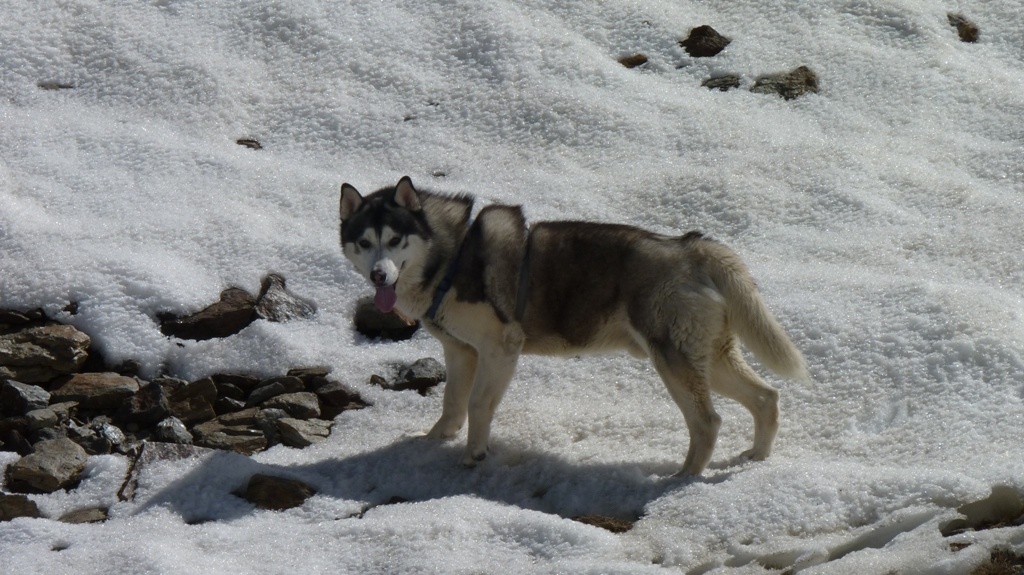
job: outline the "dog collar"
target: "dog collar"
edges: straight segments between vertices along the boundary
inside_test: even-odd
[[[462,256],[463,250],[466,241],[464,237],[454,258],[445,275],[440,282],[436,291],[431,305],[424,316],[433,321],[443,299],[451,288],[454,277],[458,270],[459,262]]]

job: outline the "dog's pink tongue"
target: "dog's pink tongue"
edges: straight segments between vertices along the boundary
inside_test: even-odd
[[[395,288],[392,284],[391,286],[378,287],[374,299],[375,306],[382,312],[387,313],[393,310],[397,301],[397,296]]]

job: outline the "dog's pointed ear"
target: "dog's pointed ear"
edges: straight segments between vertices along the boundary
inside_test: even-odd
[[[395,202],[400,206],[412,211],[420,211],[421,205],[418,193],[415,189],[409,176],[403,176],[396,186],[395,198]]]
[[[342,221],[349,219],[360,206],[363,202],[363,198],[355,188],[349,184],[343,183],[341,187],[340,204],[339,216]]]

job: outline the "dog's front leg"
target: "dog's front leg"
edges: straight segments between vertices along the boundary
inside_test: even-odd
[[[447,439],[455,436],[466,420],[471,391],[477,367],[477,353],[474,348],[449,336],[439,337],[443,347],[447,374],[447,382],[445,387],[442,414],[431,430],[427,433],[427,437],[433,439]]]
[[[468,411],[469,424],[467,445],[462,463],[470,468],[487,457],[490,430],[493,417],[498,406],[513,377],[519,354],[519,350],[498,349],[479,349],[477,370],[469,400]]]

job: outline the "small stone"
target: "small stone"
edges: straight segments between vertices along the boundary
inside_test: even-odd
[[[0,521],[9,521],[21,517],[37,518],[42,516],[38,508],[37,504],[26,496],[21,494],[12,494],[0,493]]]
[[[108,510],[104,508],[90,508],[86,509],[82,509],[66,513],[59,518],[59,522],[74,524],[99,523],[107,520],[108,516]]]
[[[750,91],[755,93],[770,94],[777,94],[787,100],[791,100],[808,93],[817,93],[819,89],[817,75],[806,66],[801,66],[788,73],[776,74],[764,76],[758,79]]]
[[[977,42],[979,35],[979,30],[977,26],[961,14],[949,13],[947,16],[950,25],[956,28],[961,42],[972,43]]]
[[[293,393],[304,390],[304,384],[300,378],[292,376],[283,376],[281,377],[276,377],[265,380],[251,393],[247,401],[248,406],[260,405],[267,400],[278,395],[289,393]]]
[[[44,408],[48,406],[50,401],[50,394],[41,387],[8,379],[0,385],[0,415],[10,416],[17,415],[24,415],[30,411]]]
[[[633,526],[635,521],[599,515],[582,515],[584,516],[575,517],[574,520],[588,525],[599,527],[614,533],[623,533],[630,530]]]
[[[258,140],[250,138],[243,138],[236,140],[236,143],[241,146],[254,150],[258,150],[262,149],[262,145]]]
[[[29,431],[36,431],[45,428],[49,428],[57,426],[60,422],[60,418],[56,412],[48,408],[32,410],[25,415],[28,425]]]
[[[385,313],[379,311],[373,303],[373,298],[367,297],[358,300],[354,314],[354,322],[357,331],[367,337],[399,341],[410,339],[420,327],[419,322],[409,320],[393,312]]]
[[[319,419],[302,420],[293,418],[282,418],[277,421],[278,430],[280,434],[282,443],[291,447],[302,448],[324,440],[329,436],[332,422]]]
[[[182,421],[175,417],[171,416],[161,421],[154,427],[153,438],[158,441],[179,444],[192,444],[193,438]]]
[[[250,324],[257,318],[255,297],[240,288],[228,288],[222,292],[219,301],[196,313],[182,318],[169,318],[162,321],[160,330],[166,335],[182,339],[199,340],[228,337],[239,332]]]
[[[267,437],[262,430],[252,427],[257,422],[249,423],[237,423],[223,419],[230,416],[222,416],[215,419],[199,424],[192,428],[195,444],[202,447],[232,451],[248,455],[265,449],[268,445]]]
[[[80,480],[80,476],[85,467],[88,457],[84,449],[70,439],[62,438],[36,443],[33,452],[10,465],[8,469],[9,487],[12,491],[23,492],[49,493],[72,486]]]
[[[397,380],[390,388],[397,391],[410,389],[415,390],[422,395],[428,390],[446,380],[446,371],[443,365],[433,358],[422,358],[400,371]]]
[[[243,401],[227,397],[218,397],[214,404],[214,410],[218,416],[240,411],[246,408],[246,403]]]
[[[150,426],[166,418],[170,412],[170,405],[165,388],[158,384],[152,382],[143,386],[126,402],[122,405],[119,416],[122,420],[144,426]]]
[[[100,410],[117,408],[136,393],[140,387],[136,379],[113,373],[83,373],[69,376],[59,381],[58,386],[51,394],[51,399],[56,402],[77,401],[82,408]]]
[[[311,302],[295,295],[288,291],[285,286],[285,278],[277,274],[268,274],[261,282],[261,291],[257,299],[256,312],[261,318],[274,322],[283,322],[295,319],[305,319],[314,316],[316,312],[316,306]]]
[[[283,510],[293,508],[303,504],[306,499],[317,493],[314,489],[303,481],[257,474],[251,477],[244,491],[240,496],[260,508],[272,510]]]
[[[627,68],[632,69],[640,66],[648,62],[648,57],[642,53],[638,53],[619,58],[618,62]]]
[[[37,85],[41,90],[54,91],[74,89],[75,85],[71,83],[49,80],[44,81],[39,81]]]
[[[347,389],[341,382],[335,381],[330,381],[316,389],[315,393],[320,400],[321,417],[328,419],[332,419],[342,412],[348,410],[362,409],[368,405],[357,394]]]
[[[313,393],[303,391],[279,395],[272,398],[260,405],[265,408],[273,408],[282,410],[292,417],[303,419],[308,419],[320,416],[320,409],[318,397]]]
[[[725,47],[731,43],[730,39],[723,36],[710,26],[706,25],[702,25],[691,30],[689,35],[685,40],[679,41],[679,45],[683,47],[690,56],[697,57],[711,57],[716,55],[722,51]]]
[[[727,75],[707,79],[702,82],[702,86],[711,89],[716,89],[723,92],[734,88],[738,88],[741,84],[741,80],[739,76],[733,75]]]

